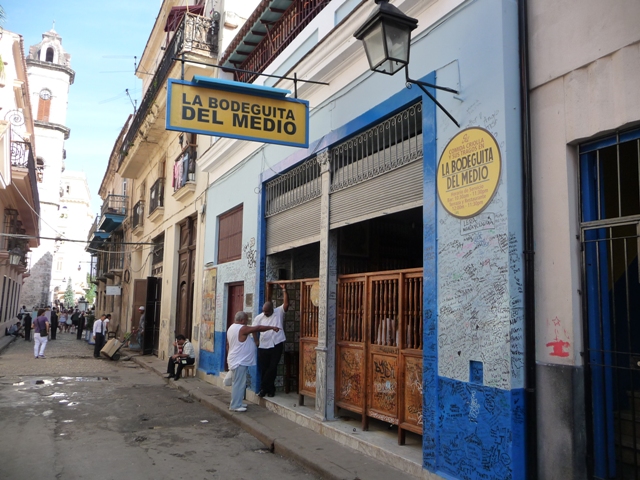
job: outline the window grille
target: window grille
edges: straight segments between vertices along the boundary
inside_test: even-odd
[[[266,211],[265,216],[268,217],[289,209],[313,199],[319,197],[321,193],[321,188],[320,167],[315,157],[305,161],[304,163],[290,171],[272,180],[266,184]]]
[[[417,103],[366,131],[338,145],[330,150],[330,159],[332,174],[331,193],[377,176],[422,158],[423,152],[422,127],[422,103]]]

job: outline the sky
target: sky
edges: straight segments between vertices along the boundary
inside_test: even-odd
[[[106,1],[66,0],[0,0],[0,4],[5,10],[6,18],[3,28],[23,35],[26,54],[31,45],[38,44],[42,39],[42,33],[50,30],[55,20],[55,30],[62,38],[63,49],[71,55],[71,68],[76,72],[74,84],[70,86],[67,119],[67,127],[71,129],[70,138],[64,143],[67,154],[65,165],[67,170],[82,171],[86,173],[92,198],[92,210],[97,213],[102,202],[97,194],[113,145],[129,114],[133,113],[133,105],[124,90],[128,89],[134,99],[140,100],[141,81],[134,75],[134,56],[140,59],[160,8],[161,0],[110,0]]]
[[[26,55],[30,46],[40,43],[43,34],[53,28],[62,38],[62,46],[71,57],[71,67],[75,72],[75,80],[69,91],[67,126],[71,131],[69,139],[64,143],[67,154],[65,165],[67,170],[82,171],[86,174],[92,199],[92,210],[98,214],[102,201],[97,194],[114,144],[129,114],[134,113],[132,99],[140,103],[142,82],[135,75],[135,62],[139,61],[162,4],[162,0],[0,0],[6,16],[3,28],[23,36]],[[259,0],[228,0],[226,8],[245,18],[254,10]],[[219,0],[213,0],[214,5],[219,5]],[[128,88],[131,99],[125,94]]]

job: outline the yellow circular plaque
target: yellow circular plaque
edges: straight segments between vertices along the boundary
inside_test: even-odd
[[[485,129],[478,127],[471,127],[462,131],[452,138],[443,151],[438,165],[437,176],[437,188],[439,200],[445,209],[452,215],[458,218],[467,218],[475,216],[484,210],[491,201],[497,189],[501,173],[501,154],[495,138]]]

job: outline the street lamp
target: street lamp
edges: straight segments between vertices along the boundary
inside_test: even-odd
[[[378,7],[359,29],[354,33],[354,37],[363,42],[371,71],[393,75],[404,67],[406,74],[406,86],[410,89],[412,84],[416,85],[460,128],[459,124],[453,117],[436,99],[425,87],[430,87],[458,94],[458,91],[450,88],[438,86],[410,78],[408,72],[411,37],[411,33],[417,26],[418,20],[406,15],[386,0],[374,0]]]
[[[9,252],[9,261],[10,265],[19,265],[22,259],[23,255],[23,253],[21,249],[17,247],[16,247]]]

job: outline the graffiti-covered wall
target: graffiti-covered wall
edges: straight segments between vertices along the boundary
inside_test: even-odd
[[[412,51],[432,52],[435,45],[440,45],[440,55],[452,55],[436,73],[438,84],[450,86],[458,81],[461,92],[456,102],[448,99],[446,105],[461,125],[459,130],[442,112],[437,114],[437,138],[435,146],[424,145],[435,154],[425,158],[424,227],[425,231],[425,307],[424,464],[427,469],[459,478],[524,478],[524,449],[525,445],[523,280],[522,257],[521,149],[519,119],[517,8],[513,1],[483,0],[466,4],[415,46]]]

